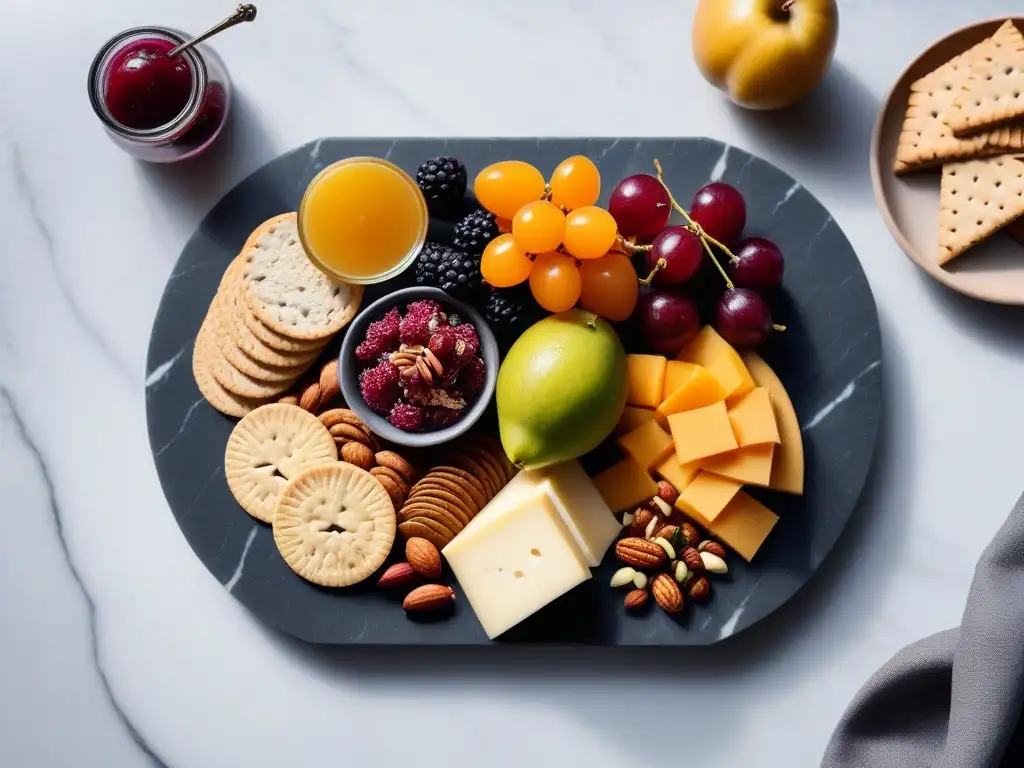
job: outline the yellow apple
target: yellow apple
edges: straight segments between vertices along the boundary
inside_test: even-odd
[[[725,91],[736,104],[753,109],[773,109],[788,106],[803,98],[815,88],[827,71],[834,52],[838,31],[838,12],[835,0],[700,0],[693,23],[692,47],[696,63],[707,80]]]

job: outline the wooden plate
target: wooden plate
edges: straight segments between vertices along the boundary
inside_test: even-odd
[[[911,84],[952,58],[992,35],[1006,17],[977,23],[962,28],[939,40],[914,60],[897,81],[880,111],[872,138],[870,164],[875,195],[882,215],[900,246],[915,262],[933,277],[958,292],[989,302],[1018,305],[1024,304],[1024,244],[1013,239],[1008,232],[999,233],[942,267],[937,264],[940,168],[898,178],[892,171],[899,137],[907,106]],[[1019,27],[1024,28],[1024,17],[1012,17]],[[1023,232],[1019,225],[1013,232]]]

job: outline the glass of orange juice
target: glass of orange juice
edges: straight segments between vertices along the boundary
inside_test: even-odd
[[[304,248],[310,259],[326,274],[344,282],[366,284],[381,282],[397,275],[409,265],[424,243],[428,226],[428,212],[423,194],[412,178],[399,167],[383,159],[370,157],[352,157],[334,163],[317,174],[305,191],[298,212],[298,231]]]

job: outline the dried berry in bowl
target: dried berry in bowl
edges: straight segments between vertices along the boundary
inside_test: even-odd
[[[435,287],[417,286],[393,291],[363,309],[346,330],[339,355],[339,383],[346,403],[375,434],[394,444],[421,448],[443,444],[469,431],[488,409],[494,394],[501,353],[493,332],[481,311]]]

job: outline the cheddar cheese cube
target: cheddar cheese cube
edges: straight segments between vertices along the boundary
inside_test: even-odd
[[[726,404],[721,401],[711,405],[670,415],[668,420],[679,463],[684,464],[732,450],[738,447],[727,413]]]
[[[700,470],[697,462],[681,465],[676,457],[672,455],[656,467],[655,471],[658,476],[667,481],[680,493],[689,485]]]
[[[624,453],[645,469],[650,469],[672,455],[674,449],[673,440],[657,421],[650,420],[625,435],[618,438],[617,443]]]
[[[700,460],[698,463],[701,469],[742,483],[766,487],[770,484],[773,455],[775,448],[773,442],[742,447],[737,450]]]
[[[627,367],[628,397],[627,405],[655,408],[660,404],[663,389],[667,360],[664,356],[653,355],[631,354],[626,357]]]
[[[647,422],[655,418],[655,411],[651,409],[633,406],[626,406],[613,434],[620,435],[625,434],[633,430]]]
[[[640,503],[648,501],[657,494],[657,484],[648,473],[646,469],[627,456],[593,478],[594,483],[608,507],[614,512],[630,509]]]
[[[744,356],[745,363],[758,385],[769,390],[781,442],[774,455],[770,487],[775,490],[802,496],[804,487],[805,463],[801,431],[797,415],[791,400],[782,383],[772,369],[756,353],[748,352]]]
[[[714,404],[725,399],[725,392],[718,380],[706,369],[697,365],[675,362],[674,364],[688,366],[688,376],[684,379],[680,377],[681,385],[658,406],[657,411],[660,417],[667,417],[673,414],[688,410],[692,410]]]
[[[764,387],[758,387],[750,392],[737,398],[728,409],[728,413],[735,437],[740,447],[768,443],[777,444],[781,442],[769,391]]]
[[[676,360],[693,363],[703,366],[718,380],[725,392],[726,398],[738,397],[754,389],[756,385],[738,353],[710,326],[705,326],[691,342],[685,346],[677,356]]]
[[[779,519],[773,512],[741,490],[733,498],[726,507],[707,527],[717,537],[743,557],[748,563],[752,560]]]
[[[680,494],[676,502],[678,508],[706,528],[712,529],[712,524],[741,489],[740,482],[701,470]]]

